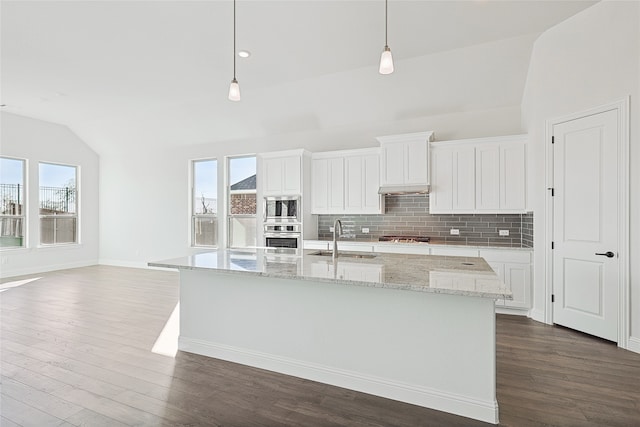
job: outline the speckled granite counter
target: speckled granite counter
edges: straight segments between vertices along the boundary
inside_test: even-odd
[[[219,270],[234,274],[254,275],[293,279],[320,281],[340,284],[384,288],[491,298],[511,298],[511,292],[482,258],[396,254],[382,253],[368,254],[344,252],[334,261],[331,256],[318,255],[318,250],[274,249],[267,248],[251,250],[219,250],[176,259],[149,263],[150,266],[194,270]]]
[[[178,268],[180,275],[180,350],[278,372],[498,424],[498,407],[496,399],[495,298],[509,298],[510,293],[482,258],[354,252],[355,257],[341,256],[334,262],[331,256],[314,255],[315,250],[257,249],[253,250],[220,250],[172,260],[148,263],[152,266]]]

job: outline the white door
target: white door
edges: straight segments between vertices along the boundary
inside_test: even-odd
[[[553,322],[580,331],[617,342],[618,300],[619,283],[618,268],[618,208],[618,141],[617,110],[613,110],[553,125],[553,180],[554,184],[553,213]]]

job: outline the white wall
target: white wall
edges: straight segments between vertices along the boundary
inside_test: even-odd
[[[529,134],[532,145],[530,149],[533,175],[530,190],[534,215],[535,274],[534,279],[534,312],[538,318],[543,315],[544,303],[545,254],[543,249],[545,242],[545,198],[547,194],[545,187],[545,120],[551,119],[612,102],[630,95],[631,112],[630,151],[630,218],[631,310],[632,336],[640,339],[640,234],[640,117],[638,106],[640,99],[640,3],[636,1],[603,1],[591,7],[543,33],[535,43],[522,105],[523,123]]]
[[[436,138],[449,139],[521,133],[519,106],[417,118],[409,120],[369,123],[365,125],[334,128],[329,130],[291,133],[256,139],[248,139],[155,150],[151,148],[137,149],[133,146],[126,150],[114,149],[100,156],[101,203],[100,208],[100,263],[143,267],[147,262],[186,255],[195,251],[189,245],[189,159],[217,157],[221,165],[225,156],[303,148],[313,152],[378,146],[375,136],[431,130],[436,130]],[[219,165],[219,201],[222,201],[223,169]],[[222,212],[224,208],[220,204],[217,211]]]
[[[99,162],[98,155],[65,126],[3,112],[0,117],[1,123],[1,138],[0,155],[27,159],[27,247],[23,249],[7,249],[0,251],[0,256],[2,261],[0,275],[5,277],[96,264],[98,260],[98,199],[98,169]],[[79,166],[80,205],[79,210],[80,244],[51,247],[39,247],[38,176],[38,162],[58,163]]]

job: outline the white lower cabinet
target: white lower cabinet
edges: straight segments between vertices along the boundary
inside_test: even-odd
[[[331,261],[319,261],[311,264],[311,269],[313,276],[317,277],[338,279],[365,282],[381,282],[383,277],[383,265],[362,264],[339,261],[336,265]]]
[[[472,249],[452,247],[431,247],[430,255],[450,256],[473,257],[478,257],[478,249]]]
[[[472,257],[482,257],[509,288],[513,295],[513,300],[496,300],[496,307],[508,309],[513,313],[524,313],[531,308],[531,290],[532,250],[485,249],[445,246],[427,246],[407,244],[381,244],[362,242],[339,242],[339,251],[360,252],[393,253],[407,254]],[[382,272],[375,269],[367,276],[365,271],[361,271],[354,265],[350,271],[336,271],[335,274],[339,275],[350,280],[357,280],[372,281]],[[325,241],[315,241],[305,240],[304,249],[332,250],[332,243]],[[432,276],[433,280],[444,281],[442,286],[454,279],[445,274]],[[327,270],[326,274],[335,275],[333,270],[323,264],[323,266],[314,268],[323,268]],[[447,287],[456,286],[454,281]],[[365,268],[372,268],[370,264]]]
[[[480,250],[480,256],[484,258],[487,262],[510,289],[513,295],[513,300],[500,300],[496,301],[496,306],[501,307],[528,310],[531,306],[531,251],[489,250]]]

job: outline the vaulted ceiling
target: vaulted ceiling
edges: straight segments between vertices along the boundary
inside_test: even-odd
[[[252,52],[250,59],[237,58],[237,74],[243,98],[238,104],[226,100],[232,73],[232,1],[1,1],[1,102],[5,111],[64,124],[78,133],[99,152],[113,144],[153,144],[161,146],[221,141],[311,129],[326,129],[384,119],[395,120],[416,116],[520,104],[531,48],[537,35],[595,2],[577,0],[559,1],[389,1],[389,43],[397,66],[394,75],[380,76],[376,68],[384,42],[384,1],[241,0],[237,1],[237,47]]]

